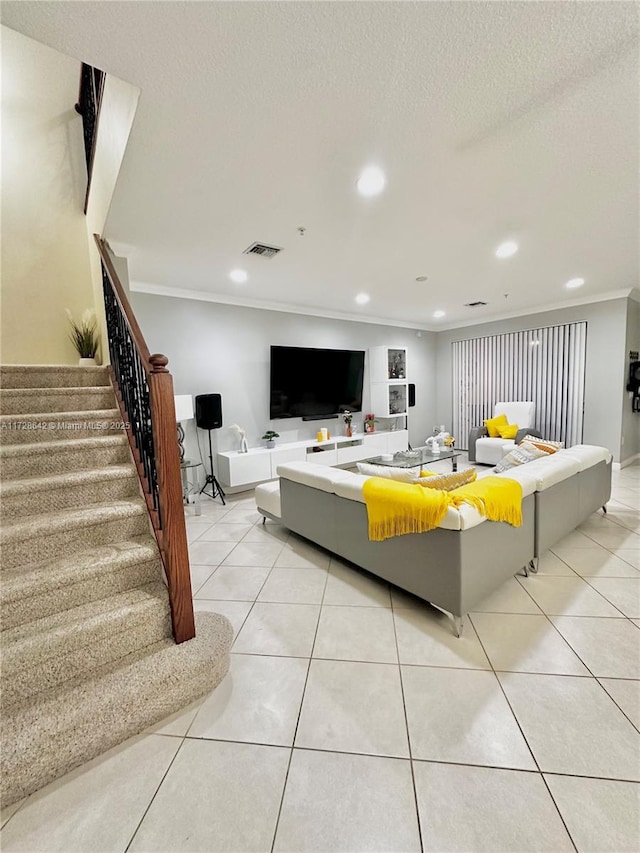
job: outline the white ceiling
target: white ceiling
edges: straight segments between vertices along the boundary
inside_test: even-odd
[[[235,2],[2,2],[2,23],[141,87],[141,100],[105,233],[115,247],[126,247],[133,286],[204,292],[208,297],[408,324],[439,329],[639,286],[639,108],[638,4],[623,2]],[[384,168],[389,184],[383,195],[365,200],[354,191],[359,170],[372,162]],[[256,239],[285,248],[274,260],[242,256],[242,251]],[[513,259],[499,261],[493,255],[497,243],[516,238],[521,249]],[[237,266],[249,271],[247,284],[232,284],[227,273]],[[579,275],[587,280],[581,291],[566,291],[563,283]],[[372,295],[369,305],[357,307],[353,297],[362,290]],[[470,310],[463,304],[480,298],[488,307]],[[440,322],[431,317],[436,308],[447,312]]]

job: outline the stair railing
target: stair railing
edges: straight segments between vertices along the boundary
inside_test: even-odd
[[[78,100],[74,108],[82,117],[85,155],[87,170],[87,184],[84,205],[84,212],[87,213],[88,200],[94,161],[97,135],[97,128],[106,72],[82,62]]]
[[[150,354],[128,300],[109,255],[106,244],[99,235],[94,235],[101,259],[103,288],[110,359],[109,368],[123,420],[127,425],[127,434],[163,562],[168,588],[175,642],[180,643],[195,636],[195,629],[176,421],[172,377],[167,369],[168,359],[162,354]]]

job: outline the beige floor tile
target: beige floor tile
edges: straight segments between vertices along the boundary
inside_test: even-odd
[[[252,602],[248,601],[216,600],[194,599],[194,609],[196,612],[201,611],[219,613],[225,616],[230,622],[234,630],[234,636],[236,636],[241,628],[252,606]]]
[[[640,793],[637,785],[626,782],[565,776],[546,775],[545,778],[566,825],[572,836],[579,853],[636,853],[640,848]]]
[[[287,542],[290,536],[289,530],[281,525],[268,520],[265,524],[260,523],[251,526],[249,530],[245,535],[243,539],[244,542],[253,542],[274,541]]]
[[[226,523],[234,523],[246,525],[252,525],[262,522],[262,516],[255,510],[251,510],[245,507],[241,506],[236,508],[232,508],[227,514],[224,519]]]
[[[472,853],[557,853],[573,851],[573,846],[540,774],[503,769],[451,765],[413,761],[414,772],[424,851]]]
[[[200,538],[189,544],[189,556],[191,564],[204,565],[218,566],[232,550],[235,546],[230,542],[225,542],[205,541]]]
[[[473,612],[521,613],[526,614],[539,614],[540,610],[515,577],[509,579],[492,594],[486,598],[478,605],[473,608]]]
[[[571,565],[571,559],[576,560],[575,552],[580,550],[585,551],[592,551],[599,554],[603,559],[607,557],[610,552],[605,548],[587,537],[583,534],[579,534],[586,540],[591,543],[590,547],[586,547],[582,546],[576,547],[575,544],[565,545],[558,543],[552,546],[551,551],[556,554],[559,558]]]
[[[0,813],[0,827],[3,827],[7,822],[18,810],[26,800],[22,799],[17,801],[11,805],[3,808]],[[2,838],[0,835],[0,843],[2,842]]]
[[[266,567],[248,567],[220,566],[215,572],[198,590],[194,599],[254,601],[259,593],[271,570]]]
[[[198,541],[238,542],[252,529],[251,525],[231,524],[224,521],[220,521],[208,527],[200,536]]]
[[[505,671],[581,675],[588,676],[590,673],[544,615],[501,614],[489,613],[475,613],[470,617],[486,653],[494,669]]]
[[[325,594],[324,603],[329,605],[374,606],[390,608],[391,604],[388,584],[364,573],[363,571],[342,562],[332,559]]]
[[[599,682],[635,726],[640,730],[640,681],[623,679],[599,678]]]
[[[295,746],[319,749],[401,757],[409,757],[407,734],[399,669],[396,665],[322,660],[312,660],[295,742]]]
[[[386,663],[398,663],[393,619],[391,611],[385,608],[364,607],[331,606],[323,605],[313,652],[314,658],[321,658]]]
[[[586,578],[595,577],[629,577],[640,578],[638,572],[625,561],[608,551],[591,549],[567,549],[564,553],[564,558],[575,572],[579,575]]]
[[[192,591],[192,595],[196,596],[196,594],[207,580],[215,573],[218,567],[209,565],[202,566],[191,563],[190,568],[190,572]]]
[[[640,633],[627,619],[618,619],[579,617],[558,617],[552,616],[551,620],[565,639],[595,676],[618,678],[640,678]]]
[[[261,601],[287,603],[300,603],[321,604],[323,596],[327,577],[327,571],[323,569],[311,568],[305,571],[292,568],[281,568],[275,567],[271,572],[257,600]]]
[[[377,851],[411,853],[421,850],[409,760],[309,751],[295,749],[290,768],[274,848],[277,853],[355,853]]]
[[[204,700],[188,733],[188,737],[250,742],[283,746],[292,745],[307,674],[308,665],[307,661],[297,658],[258,656],[233,654],[229,673],[215,690]]]
[[[588,536],[579,530],[575,530],[553,545],[551,550],[557,553],[558,551],[567,548],[575,549],[578,548],[596,548],[599,546]]]
[[[632,618],[640,618],[640,576],[633,578],[591,578],[587,582],[627,617]]]
[[[198,539],[199,537],[213,526],[211,520],[209,519],[202,521],[199,520],[195,521],[188,519],[186,525],[188,542],[190,543]]]
[[[219,503],[214,503],[203,496],[200,506],[201,512],[200,516],[195,514],[195,506],[191,505],[185,508],[185,514],[188,521],[200,522],[207,520],[211,524],[222,519],[227,515],[229,510]]]
[[[632,531],[617,525],[612,525],[607,530],[589,531],[588,535],[599,544],[606,548],[613,550],[617,548],[633,549],[640,550],[640,535]]]
[[[291,536],[278,556],[276,563],[276,567],[289,568],[317,568],[327,570],[329,567],[331,557],[330,553],[308,542],[303,541]]]
[[[86,851],[124,851],[182,742],[177,738],[149,735],[132,739],[55,781],[31,796],[5,826],[0,837],[3,851],[82,853]]]
[[[614,553],[622,559],[638,570],[640,570],[640,554],[637,549],[623,549],[617,548]]]
[[[188,706],[148,729],[144,734],[156,734],[169,735],[179,737],[185,736],[199,709],[204,699],[200,698]]]
[[[522,578],[520,582],[546,615],[590,616],[597,617],[620,617],[620,612],[581,578],[557,577],[541,577],[531,576],[527,578]]]
[[[412,757],[418,759],[474,764],[519,769],[535,769],[535,764],[494,673],[459,669],[402,666],[402,675]]]
[[[230,853],[234,851],[269,851],[274,833],[290,754],[289,748],[199,740],[186,740],[136,834],[129,850],[133,853],[188,853],[193,850],[211,853]]]
[[[236,545],[224,559],[223,565],[250,567],[273,567],[275,561],[283,546],[281,542],[277,541],[261,542],[243,542]]]
[[[561,576],[574,576],[575,571],[555,554],[549,550],[539,558],[538,565],[538,574],[544,575]],[[591,549],[575,549],[580,553],[591,553]]]
[[[474,669],[491,669],[490,665],[469,619],[465,619],[463,634],[459,639],[452,631],[452,622],[448,616],[433,607],[425,611],[411,610],[394,610],[394,617],[400,663],[424,666],[433,666],[456,667]]]
[[[320,610],[320,605],[261,603],[255,603],[248,617],[234,644],[234,652],[250,654],[279,655],[299,657],[310,657]]]
[[[611,778],[636,781],[640,780],[640,739],[636,730],[594,679],[568,676],[500,673],[499,678],[541,770],[545,772]]]

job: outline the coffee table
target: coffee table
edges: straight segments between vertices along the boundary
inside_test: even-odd
[[[404,452],[399,452],[394,455],[392,460],[386,460],[379,456],[365,460],[367,463],[390,467],[410,468],[421,467],[425,464],[439,461],[447,459],[451,460],[453,473],[457,471],[457,458],[462,454],[454,450],[444,450],[437,454],[432,453],[427,447],[415,448],[414,455],[409,456]]]

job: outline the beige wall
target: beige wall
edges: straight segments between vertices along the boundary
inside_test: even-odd
[[[2,191],[2,272],[0,293],[1,333],[0,359],[4,363],[77,363],[77,353],[68,339],[67,306],[77,316],[93,304],[86,226],[82,208],[86,181],[80,116],[74,110],[78,92],[80,63],[2,26]]]

